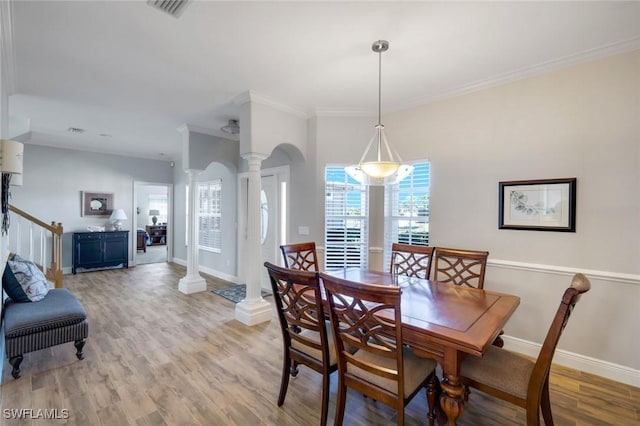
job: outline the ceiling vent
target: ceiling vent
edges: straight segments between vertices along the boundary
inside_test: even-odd
[[[167,13],[177,18],[181,15],[182,12],[189,2],[189,0],[147,0],[147,4],[157,9]]]
[[[83,133],[87,130],[81,128],[71,127],[69,127],[67,131],[73,133]]]
[[[239,121],[235,119],[230,119],[227,125],[222,127],[221,128],[220,130],[226,133],[234,135],[239,134],[240,130],[239,123]]]

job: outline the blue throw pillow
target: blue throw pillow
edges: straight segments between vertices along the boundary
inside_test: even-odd
[[[47,280],[43,273],[34,263],[22,258],[15,254],[12,259],[8,260],[3,276],[3,287],[10,298],[15,302],[21,303],[26,302],[36,302],[42,300],[47,294],[49,290],[49,285]]]
[[[2,286],[4,290],[8,296],[14,302],[18,303],[31,302],[27,296],[22,289],[20,284],[15,277],[11,269],[7,263],[4,270],[2,278]]]

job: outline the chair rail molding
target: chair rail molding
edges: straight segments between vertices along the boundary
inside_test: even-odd
[[[636,274],[630,274],[607,271],[593,270],[588,269],[554,265],[539,264],[505,260],[493,259],[489,258],[486,266],[507,269],[511,269],[567,276],[572,276],[576,273],[582,273],[591,278],[630,284],[640,285],[640,275]]]

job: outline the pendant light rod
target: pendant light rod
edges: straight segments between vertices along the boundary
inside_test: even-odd
[[[385,40],[377,40],[372,45],[372,50],[377,53],[378,53],[379,65],[378,69],[379,73],[378,84],[378,122],[376,127],[377,149],[377,160],[378,162],[382,161],[381,153],[382,151],[383,134],[382,130],[384,127],[381,122],[381,64],[382,52],[389,50],[389,42]],[[390,160],[393,161],[393,157],[391,155]],[[387,146],[387,150],[390,151],[388,147]]]

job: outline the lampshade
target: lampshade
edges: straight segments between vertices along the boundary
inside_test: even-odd
[[[155,209],[151,209],[151,211],[150,209],[148,215],[152,216],[156,216],[161,214],[160,213],[159,210]]]
[[[123,209],[114,209],[111,214],[110,219],[115,220],[126,220],[128,219]]]
[[[0,142],[0,171],[3,173],[22,174],[23,170],[23,157],[24,145],[20,142],[3,139]]]
[[[367,146],[357,166],[350,166],[345,169],[350,176],[360,183],[371,185],[383,185],[391,182],[393,183],[397,182],[405,177],[413,170],[413,166],[402,164],[400,157],[396,152],[395,158],[384,133],[384,127],[381,122],[381,53],[389,49],[389,42],[384,40],[377,40],[372,45],[372,50],[379,54],[379,79],[378,122],[376,126],[374,135]],[[376,149],[376,156],[372,159],[368,159],[368,155],[375,142]],[[386,153],[386,160],[383,156],[383,146]]]
[[[114,230],[118,231],[122,230],[122,224],[121,220],[125,220],[128,218],[127,217],[123,209],[114,209],[110,217],[111,220],[114,220],[113,224]]]

